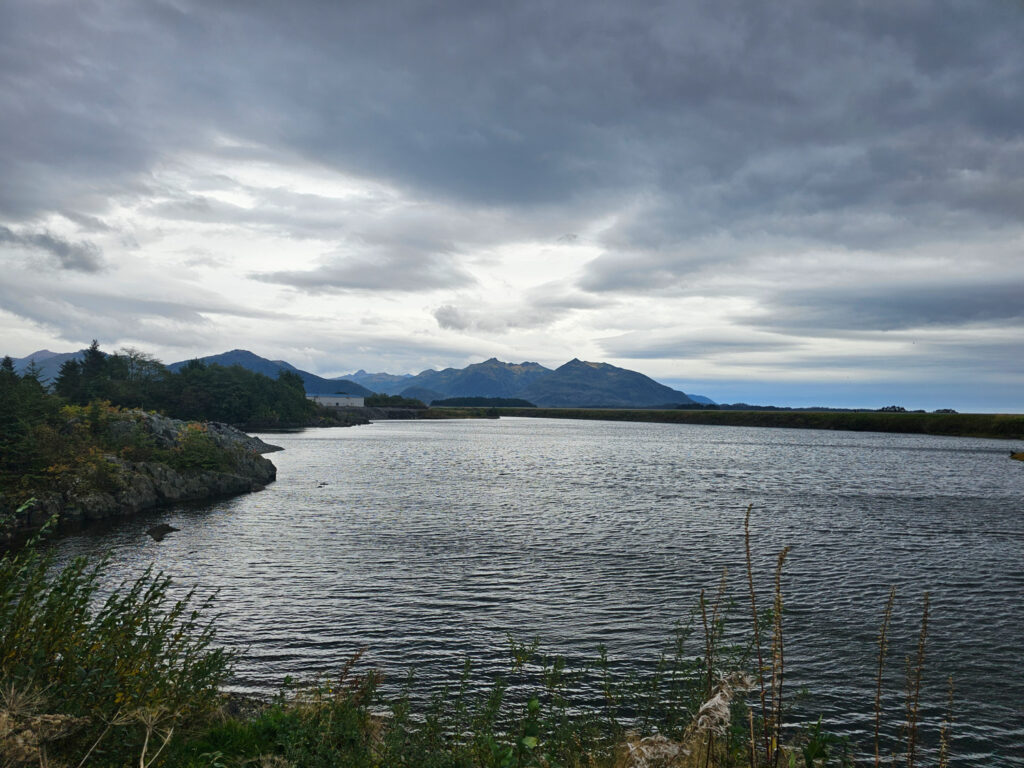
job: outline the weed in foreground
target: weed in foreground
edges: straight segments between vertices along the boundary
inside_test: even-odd
[[[150,570],[100,601],[98,593],[108,561],[91,563],[80,557],[59,571],[34,543],[0,558],[0,690],[4,691],[2,712],[9,734],[20,734],[21,749],[10,755],[11,737],[0,741],[0,760],[12,763],[32,757],[38,762],[75,756],[73,764],[122,765],[130,753],[144,766],[154,763],[176,727],[211,711],[229,672],[230,656],[212,645],[214,629],[210,614],[212,598],[198,599],[193,591],[177,601],[169,596],[170,578]]]
[[[670,649],[642,672],[612,658],[601,648],[595,662],[576,666],[540,651],[537,643],[509,642],[509,672],[500,679],[481,679],[468,661],[449,686],[426,698],[413,677],[397,693],[383,689],[377,671],[362,671],[357,653],[332,680],[288,687],[248,717],[216,720],[217,687],[226,679],[230,658],[214,648],[209,601],[169,601],[167,578],[151,572],[99,602],[97,592],[105,564],[76,561],[58,573],[32,546],[0,562],[0,765],[77,765],[194,768],[334,768],[657,768],[814,768],[851,764],[845,743],[821,729],[821,720],[807,728],[784,722],[791,716],[783,691],[785,667],[782,574],[789,550],[778,555],[770,610],[758,612],[748,510],[745,525],[750,618],[741,621],[724,573],[711,604],[703,592],[688,620],[675,628]],[[901,760],[912,766],[919,760],[918,729],[928,612],[927,602],[915,657],[909,663],[907,706]],[[875,714],[875,765],[881,765],[882,680],[895,592],[890,593],[880,632]],[[939,765],[947,765],[952,703],[940,736]],[[767,655],[761,641],[771,635]]]

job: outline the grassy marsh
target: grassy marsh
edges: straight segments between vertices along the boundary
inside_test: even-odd
[[[884,432],[1024,440],[1024,414],[957,414],[876,412],[761,411],[572,409],[541,408],[519,409],[502,408],[497,411],[503,416],[714,425]]]

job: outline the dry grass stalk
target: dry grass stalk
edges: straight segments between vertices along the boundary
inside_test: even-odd
[[[144,727],[145,733],[138,763],[139,768],[149,768],[154,765],[173,736],[176,721],[181,716],[180,712],[170,710],[161,705],[142,707],[120,714],[112,720],[108,726],[126,726],[138,723]],[[160,743],[153,755],[149,754],[151,742],[155,743],[158,736]],[[90,752],[95,748],[95,743]]]
[[[930,602],[930,594],[925,592],[923,602],[922,621],[916,654],[913,667],[908,656],[907,663],[907,702],[906,707],[907,715],[905,728],[907,741],[907,751],[906,756],[907,768],[914,768],[915,763],[919,718],[919,707],[921,683],[924,665],[925,650]]]
[[[707,681],[704,694],[710,698],[713,686],[714,652],[713,646],[714,644],[712,630],[709,629],[704,589],[701,589],[699,600],[706,645],[705,665],[707,676]],[[714,734],[709,732],[705,749],[705,757],[704,766],[707,768],[713,747]]]
[[[727,735],[731,721],[731,705],[737,691],[750,690],[753,682],[745,676],[733,676],[718,682],[707,700],[703,702],[681,741],[673,741],[658,733],[641,739],[636,733],[627,734],[626,742],[617,751],[617,758],[614,764],[615,768],[696,768],[729,764],[727,755],[720,743],[716,749],[714,737]]]
[[[722,735],[727,733],[730,722],[730,706],[735,694],[735,687],[733,681],[727,679],[720,682],[709,699],[702,704],[695,718],[693,732],[698,734],[703,733]]]
[[[714,689],[714,675],[716,651],[716,645],[718,634],[718,615],[725,595],[727,584],[728,570],[724,567],[712,611],[712,615],[709,629],[704,598],[704,589],[701,590],[700,602],[706,642],[706,653],[707,683],[705,696],[710,699]],[[714,735],[710,734],[708,740],[705,757],[705,768],[709,766],[714,744]]]
[[[773,624],[771,698],[772,708],[770,725],[766,721],[765,726],[771,733],[771,751],[767,756],[767,761],[774,766],[778,765],[780,754],[783,699],[782,695],[784,672],[784,648],[782,622],[783,605],[781,589],[781,571],[791,547],[786,547],[779,553],[775,574],[773,612]]]
[[[756,764],[756,743],[754,731],[754,718],[752,710],[748,710],[749,732],[749,762],[750,768],[754,768]]]
[[[767,724],[769,717],[766,696],[764,676],[764,666],[756,601],[756,596],[754,588],[749,524],[752,505],[748,505],[744,523],[746,563],[752,614],[754,642],[757,654],[757,669],[760,698],[762,721]],[[765,727],[763,735],[766,760],[770,754],[769,732]],[[754,740],[751,738],[751,767],[756,766],[757,762],[757,751]]]
[[[627,740],[619,751],[619,755],[615,762],[615,768],[681,768],[682,764],[680,760],[690,754],[681,743],[673,741],[661,734],[655,734],[640,739],[635,733],[627,734]]]
[[[711,623],[713,627],[718,627],[718,617],[725,595],[727,586],[728,572],[728,568],[723,568],[723,570],[718,589],[713,607]]]
[[[876,693],[874,705],[875,717],[874,735],[875,761],[876,768],[880,767],[880,733],[881,711],[883,676],[884,664],[888,648],[888,630],[894,605],[896,593],[896,586],[891,586],[889,596],[883,614],[883,619],[878,638],[879,649],[878,666],[876,681]]]
[[[28,688],[19,688],[9,681],[0,688],[0,763],[5,766],[23,764],[47,765],[46,743],[69,735],[86,724],[89,719],[60,714],[38,714],[44,703],[43,692]]]
[[[948,691],[947,711],[940,728],[940,743],[939,760],[938,764],[939,768],[948,768],[949,760],[949,748],[950,732],[953,720],[953,711],[954,689],[953,677],[951,674],[948,679],[949,686]]]
[[[33,764],[46,765],[46,743],[68,736],[86,724],[89,719],[58,714],[41,714],[16,716],[6,710],[0,710],[0,760],[5,765]]]

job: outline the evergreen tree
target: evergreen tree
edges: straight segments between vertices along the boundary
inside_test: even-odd
[[[79,361],[70,358],[61,365],[55,384],[55,390],[57,394],[71,402],[79,403],[82,396],[82,370]]]
[[[98,341],[95,338],[84,352],[82,360],[82,374],[84,379],[88,381],[98,379],[104,375],[106,367],[106,354],[99,349]]]
[[[48,393],[40,381],[38,369],[28,371],[22,378],[15,374],[12,367],[0,363],[0,476],[18,476],[38,469],[41,463],[37,430],[58,413],[59,401]]]
[[[81,390],[76,402],[83,405],[94,399],[103,399],[108,397],[108,391],[109,373],[107,363],[107,355],[99,349],[98,341],[94,339],[90,345],[85,351],[81,363]]]

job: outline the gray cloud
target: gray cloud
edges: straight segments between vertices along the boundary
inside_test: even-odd
[[[451,303],[438,306],[432,313],[439,327],[449,330],[472,332],[507,333],[515,329],[528,329],[545,328],[564,318],[575,310],[585,310],[608,306],[608,302],[580,292],[568,290],[559,284],[546,283],[526,292],[518,301],[499,305],[484,304],[464,300],[461,307]]]
[[[350,291],[428,292],[440,289],[462,287],[473,283],[473,278],[448,255],[438,254],[424,254],[413,251],[393,251],[375,256],[339,257],[316,269],[249,274],[252,279],[296,288],[313,294]]]
[[[56,283],[36,275],[10,271],[0,283],[0,305],[4,310],[48,329],[60,338],[80,343],[83,339],[99,338],[107,342],[128,339],[142,339],[161,345],[180,346],[211,334],[215,326],[213,318],[218,315],[262,319],[281,319],[277,313],[240,306],[213,293],[167,280],[160,290],[163,295],[145,296],[130,292],[120,292],[104,286],[89,287],[78,283]]]
[[[767,328],[817,334],[841,331],[885,331],[941,327],[983,325],[999,327],[1024,325],[1024,278],[997,280],[976,278],[945,283],[923,281],[917,285],[883,284],[871,286],[832,286],[780,291],[769,297],[762,314],[748,318],[752,323]]]
[[[0,211],[45,210],[55,197],[100,205],[104,191],[144,188],[151,164],[170,148],[212,147],[215,136],[227,134],[356,173],[384,178],[460,201],[532,205],[616,190],[647,190],[676,204],[678,230],[690,234],[752,217],[895,207],[919,212],[972,210],[998,222],[1010,219],[1022,158],[1014,110],[1022,94],[1021,15],[1016,6],[948,2],[887,8],[798,2],[762,7],[735,0],[710,7],[590,2],[584,15],[575,4],[521,3],[505,8],[451,1],[426,12],[418,3],[359,4],[301,3],[287,9],[272,3],[129,5],[113,2],[44,6],[23,0],[8,11],[3,37],[8,88],[0,133],[18,194],[0,195]],[[964,184],[963,172],[978,175],[978,183]],[[98,197],[85,189],[99,181]]]
[[[769,353],[794,349],[800,346],[797,340],[749,332],[744,338],[737,334],[691,332],[684,334],[643,331],[627,333],[614,337],[599,340],[601,348],[612,357],[630,359],[710,359],[726,356],[732,358],[742,355]]]
[[[435,309],[432,313],[441,328],[452,330],[467,330],[474,327],[474,319],[465,312],[452,304],[446,304]]]
[[[0,225],[0,245],[4,244],[44,252],[53,266],[62,269],[89,273],[100,272],[104,267],[102,255],[98,247],[88,241],[72,242],[46,231],[17,233],[7,227]]]

